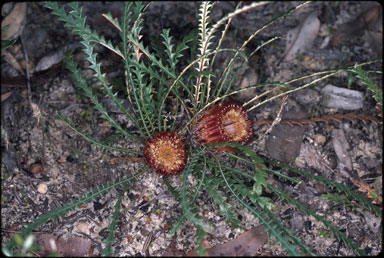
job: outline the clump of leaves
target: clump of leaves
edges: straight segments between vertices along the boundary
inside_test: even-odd
[[[298,209],[322,222],[325,228],[357,254],[364,254],[363,250],[328,220],[298,201],[283,190],[275,188],[267,183],[268,177],[273,176],[296,184],[302,180],[313,180],[345,195],[352,201],[357,202],[374,213],[380,214],[380,210],[364,197],[347,187],[311,173],[286,166],[271,160],[267,160],[269,164],[291,170],[294,176],[289,176],[269,168],[265,164],[266,159],[254,152],[251,146],[244,145],[249,141],[239,142],[225,142],[219,141],[212,144],[195,144],[194,133],[195,127],[204,112],[224,101],[230,96],[246,90],[268,86],[273,87],[262,95],[267,97],[264,101],[254,104],[262,96],[257,96],[241,106],[248,112],[267,102],[307,87],[352,68],[325,71],[308,75],[285,82],[271,82],[253,85],[240,90],[234,88],[239,69],[234,64],[239,62],[242,66],[256,51],[274,41],[277,37],[262,43],[249,55],[244,54],[244,49],[252,39],[270,25],[292,13],[308,3],[304,3],[285,12],[258,29],[237,49],[225,49],[221,47],[223,41],[234,17],[249,10],[262,6],[263,2],[240,6],[212,25],[209,18],[214,3],[206,1],[200,4],[198,33],[187,34],[178,44],[174,44],[169,30],[162,30],[162,53],[159,46],[154,46],[152,51],[141,42],[145,6],[140,2],[125,2],[122,18],[116,19],[110,14],[103,15],[120,33],[121,47],[116,46],[90,29],[82,12],[82,8],[75,2],[59,7],[57,2],[48,2],[44,5],[69,28],[81,38],[80,42],[97,82],[98,87],[133,122],[134,130],[125,130],[106,109],[92,86],[88,85],[80,70],[71,54],[67,53],[65,60],[66,67],[71,73],[76,86],[92,101],[93,106],[115,131],[115,136],[144,145],[155,135],[162,132],[173,132],[191,144],[186,149],[188,158],[180,176],[180,185],[172,186],[166,177],[163,177],[164,184],[180,203],[183,213],[172,226],[170,233],[174,235],[187,220],[191,221],[196,228],[199,255],[206,253],[201,241],[206,238],[213,225],[199,214],[200,210],[195,200],[207,193],[232,228],[239,227],[238,215],[231,203],[236,203],[255,217],[269,234],[270,238],[274,238],[289,255],[311,254],[313,247],[307,246],[274,212],[274,205],[270,197],[262,194],[267,193],[293,205]],[[25,228],[21,233],[24,238],[41,225],[62,216],[100,196],[104,195],[113,189],[117,189],[119,193],[103,251],[104,255],[111,255],[121,202],[126,190],[130,188],[138,176],[151,170],[150,166],[144,166],[136,173],[123,179],[100,186],[86,195],[43,215]],[[94,50],[95,44],[99,44],[119,55],[125,66],[125,76],[126,97],[132,106],[127,108],[107,80],[105,74],[101,72],[101,64]],[[94,145],[110,150],[117,150],[133,156],[144,156],[141,151],[118,147],[97,140],[82,132],[58,112],[58,117]],[[233,54],[225,68],[218,74],[213,73],[213,67],[217,54],[223,50]],[[191,61],[184,67],[178,67],[185,51],[190,48],[197,50]],[[289,90],[287,86],[315,77],[315,79]],[[221,154],[213,149],[236,149],[236,153]],[[190,185],[189,175],[197,180],[197,185]],[[236,130],[236,125],[225,124],[230,131]],[[8,241],[6,248],[11,251],[14,243]],[[220,37],[218,43],[213,43],[213,37]],[[355,66],[360,67],[369,62]],[[243,166],[232,166],[236,163]]]

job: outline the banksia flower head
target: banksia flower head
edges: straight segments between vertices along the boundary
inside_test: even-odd
[[[210,144],[226,142],[238,142],[244,144],[253,136],[252,123],[248,118],[248,114],[239,103],[230,102],[219,103],[209,110],[199,119],[195,133],[198,141],[206,144]],[[226,151],[233,151],[237,149],[225,146],[216,147],[217,150]]]
[[[151,167],[155,169],[157,173],[166,176],[178,174],[184,168],[186,164],[187,158],[186,148],[184,142],[177,134],[173,133],[165,132],[160,133],[156,134],[150,139],[146,143],[144,149],[144,157]]]

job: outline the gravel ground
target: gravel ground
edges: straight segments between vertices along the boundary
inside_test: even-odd
[[[69,72],[59,63],[46,77],[39,78],[41,82],[32,85],[30,98],[39,108],[41,115],[39,119],[33,116],[26,87],[12,88],[2,85],[2,93],[14,89],[12,96],[2,102],[1,116],[2,132],[1,198],[2,242],[7,241],[11,233],[20,230],[46,212],[85,194],[96,187],[131,174],[145,166],[142,157],[126,160],[115,160],[124,156],[123,152],[103,150],[92,145],[56,117],[58,110],[82,131],[97,139],[105,139],[112,134],[111,129],[72,83]],[[237,87],[247,86],[254,81],[287,81],[293,78],[323,70],[329,70],[344,65],[352,65],[374,59],[379,54],[369,44],[365,34],[347,38],[332,48],[324,47],[331,37],[331,33],[343,24],[356,18],[366,5],[361,2],[314,2],[270,26],[253,40],[245,51],[250,52],[261,43],[275,36],[285,37],[287,31],[293,28],[309,13],[316,11],[320,21],[320,29],[312,47],[297,60],[290,62],[281,61],[285,48],[285,39],[278,40],[265,47],[243,68]],[[151,172],[141,175],[124,196],[113,247],[113,256],[162,256],[174,238],[169,233],[170,227],[182,213],[182,208],[167,190],[162,178]],[[381,193],[382,139],[382,125],[358,120],[353,122],[344,122],[317,123],[309,125],[303,131],[303,144],[299,145],[299,156],[292,164],[344,184],[352,188],[357,189],[340,171],[340,161],[337,156],[333,134],[341,130],[349,144],[348,153],[354,173],[363,178]],[[287,191],[330,221],[344,232],[369,255],[377,255],[382,249],[382,219],[359,207],[348,207],[325,201],[322,197],[328,190],[314,181],[305,182],[295,185],[288,185],[271,178],[270,183]],[[109,226],[118,194],[117,190],[113,191],[62,218],[41,226],[38,231],[68,238],[77,236],[91,240],[96,247],[93,254],[98,255]],[[43,3],[27,3],[27,21],[22,33],[32,66],[36,66],[40,59],[76,40],[74,35],[46,9],[42,7]],[[154,2],[147,8],[143,32],[143,42],[149,43],[150,39],[157,40],[162,29],[171,27],[171,34],[177,41],[188,31],[197,27],[199,2]],[[333,77],[307,90],[290,95],[284,110],[303,110],[312,116],[318,116],[337,113],[344,110],[323,106],[321,90],[327,83],[363,93],[363,106],[354,112],[374,116],[378,115],[372,95],[359,80],[354,80],[350,84],[348,74],[344,73]],[[276,199],[276,214],[285,222],[319,255],[354,255],[351,251],[324,230],[324,226],[313,218],[298,211],[291,205]],[[297,2],[273,2],[235,18],[223,47],[238,46],[267,21],[294,6]],[[238,236],[246,230],[258,225],[259,221],[232,201],[241,222],[240,228],[232,230],[218,214],[218,209],[209,198],[202,197],[197,201],[206,220],[216,225],[214,230],[209,233],[211,246],[226,242]],[[117,31],[99,16],[107,10],[118,14],[122,3],[84,2],[84,11],[92,27],[116,43]],[[176,248],[186,253],[196,247],[196,231],[191,222],[187,222],[177,231]],[[123,66],[118,58],[102,47],[96,47],[109,79],[117,78],[122,74]],[[254,120],[273,119],[281,103],[270,102],[252,111],[249,116]],[[234,2],[220,2],[213,8],[211,20],[216,21],[235,7]],[[259,251],[259,255],[286,255],[279,245],[270,238]],[[75,57],[89,83],[95,82],[91,77],[92,73],[82,51],[75,51]],[[250,146],[261,155],[274,156],[268,148],[268,136]],[[131,122],[106,100],[102,100],[117,119],[126,128],[132,128]],[[114,141],[115,146],[142,151],[142,146],[123,139]],[[15,76],[19,75],[11,65],[2,61],[1,66],[2,76]],[[25,59],[19,39],[11,50],[18,61]],[[216,71],[221,71],[227,62],[227,55],[218,55]],[[260,93],[256,90],[248,95],[240,93],[234,100],[247,101],[250,95]],[[267,130],[268,126],[255,126],[256,135],[260,136]],[[171,185],[180,186],[181,177],[170,177]],[[373,75],[372,79],[382,88],[382,77]],[[382,70],[381,65],[375,63],[369,69]],[[8,12],[4,6],[1,12]]]

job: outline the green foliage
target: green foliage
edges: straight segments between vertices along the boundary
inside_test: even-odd
[[[378,85],[373,82],[372,79],[368,78],[368,72],[363,70],[361,65],[356,65],[351,71],[357,74],[357,78],[359,78],[361,79],[363,84],[368,86],[368,89],[372,92],[374,93],[373,97],[376,101],[378,105],[382,106],[383,104],[383,94],[382,89],[380,89]]]
[[[313,216],[316,219],[321,222],[334,233],[337,238],[341,241],[342,241],[349,247],[358,255],[364,255],[364,250],[359,249],[357,244],[356,246],[356,244],[352,242],[352,240],[346,237],[346,234],[338,230],[338,228],[334,226],[332,226],[330,221],[326,220],[324,216],[317,215],[316,212],[310,209],[296,200],[292,198],[287,194],[278,189],[275,189],[270,186],[269,187],[270,190],[275,192],[279,197],[290,203],[295,205],[298,209],[304,212],[305,212],[305,214]]]
[[[114,242],[114,234],[116,231],[116,223],[118,222],[120,209],[122,200],[124,196],[124,194],[128,189],[128,187],[127,187],[122,191],[121,191],[118,197],[118,199],[115,205],[115,209],[114,213],[112,217],[112,221],[107,231],[108,231],[108,235],[104,242],[106,243],[106,247],[103,249],[102,254],[108,257],[109,256],[111,256],[112,250],[112,245]]]
[[[340,206],[347,208],[349,208],[353,210],[357,208],[359,206],[355,203],[352,203],[350,199],[348,199],[346,195],[342,195],[338,192],[333,193],[329,192],[326,193],[321,195],[323,199],[328,200],[326,201],[331,202],[335,205]]]
[[[196,232],[198,245],[197,253],[199,256],[203,256],[207,254],[207,252],[205,248],[202,243],[202,242],[208,235],[200,226],[196,226],[197,230]]]
[[[98,99],[97,95],[94,93],[92,88],[88,86],[85,80],[81,75],[81,72],[73,60],[68,53],[65,57],[64,61],[67,67],[72,73],[72,78],[79,83],[75,85],[84,90],[86,96],[91,99],[94,104],[95,109],[98,110],[103,118],[110,122],[110,125],[117,129],[121,133],[125,136],[132,139],[138,139],[127,131],[122,128],[114,119],[114,118],[110,116],[105,108]],[[123,105],[120,102],[116,100],[116,94],[111,93],[111,87],[106,86],[107,94],[109,96],[117,103],[119,107]]]
[[[198,116],[208,108],[230,96],[246,90],[268,86],[271,89],[247,102],[244,107],[263,96],[287,87],[291,83],[298,83],[314,76],[322,76],[309,82],[278,94],[273,94],[260,103],[247,109],[251,110],[266,102],[312,85],[349,69],[344,69],[325,71],[284,82],[267,82],[253,85],[237,91],[232,89],[237,82],[241,68],[255,52],[271,43],[279,37],[263,42],[248,56],[244,51],[246,45],[260,32],[275,22],[282,19],[306,4],[304,3],[281,14],[258,29],[237,49],[222,49],[221,45],[234,17],[239,14],[265,4],[264,2],[254,2],[248,5],[237,6],[235,10],[211,25],[209,15],[215,3],[202,1],[199,11],[199,24],[197,29],[184,36],[181,42],[174,42],[171,29],[163,29],[160,34],[161,44],[153,44],[151,50],[143,45],[141,32],[143,28],[143,19],[145,7],[141,2],[125,2],[122,17],[115,20],[109,12],[105,17],[119,32],[122,47],[117,47],[90,29],[79,5],[75,2],[59,7],[58,2],[46,2],[45,7],[50,9],[69,28],[80,37],[84,52],[97,81],[97,85],[88,85],[71,53],[67,53],[64,62],[71,74],[75,84],[92,103],[92,108],[99,112],[101,117],[109,122],[115,133],[105,140],[99,141],[81,131],[58,112],[57,117],[95,146],[108,150],[118,151],[141,156],[141,151],[113,146],[114,140],[122,136],[141,145],[156,132],[165,131],[176,132],[189,141],[193,136],[193,127]],[[267,193],[294,206],[299,210],[323,223],[324,229],[331,233],[357,254],[363,253],[356,244],[335,226],[307,206],[302,204],[283,190],[275,188],[268,184],[268,178],[274,176],[281,180],[296,184],[308,180],[314,180],[331,188],[346,197],[342,201],[343,205],[354,202],[381,217],[380,209],[375,206],[366,198],[348,187],[302,170],[296,169],[259,156],[251,147],[235,143],[221,143],[208,146],[188,146],[188,161],[180,180],[180,185],[172,187],[167,178],[163,178],[164,184],[180,204],[183,213],[172,226],[170,233],[174,235],[188,219],[196,229],[198,254],[203,255],[206,251],[202,242],[215,227],[201,215],[201,210],[196,201],[207,195],[232,228],[239,227],[239,222],[235,208],[245,209],[256,218],[269,234],[290,255],[305,255],[312,254],[312,247],[307,246],[274,212],[275,206],[273,199],[264,195]],[[22,231],[23,238],[41,225],[62,216],[88,202],[104,195],[115,187],[119,192],[105,242],[106,246],[102,254],[108,256],[113,254],[112,249],[122,200],[126,190],[138,176],[148,170],[146,166],[134,175],[97,188],[85,196],[41,216]],[[101,72],[101,64],[94,50],[95,44],[100,44],[120,56],[125,68],[125,92],[115,92],[112,84],[106,80],[106,75]],[[103,97],[108,97],[132,122],[135,129],[130,131],[123,128],[99,101]],[[382,106],[382,91],[367,77],[367,73],[361,67],[370,61],[356,66],[353,70],[373,94],[375,98]],[[217,53],[224,51],[234,55],[220,74],[215,73],[213,67]],[[210,147],[225,146],[237,148],[239,152],[219,156]],[[297,176],[291,176],[266,167],[266,162],[276,167],[290,169]],[[129,99],[130,107],[125,107],[120,95]],[[217,46],[212,40],[216,35],[221,35]],[[180,65],[185,63],[188,50],[190,58],[184,68]],[[7,245],[8,250],[12,250],[13,245],[11,241]],[[194,185],[190,184],[190,178],[198,182]],[[234,162],[240,166],[233,166]]]
[[[253,214],[261,220],[266,227],[266,230],[270,230],[271,236],[281,243],[283,248],[293,255],[296,253],[295,248],[299,247],[306,253],[310,253],[310,249],[304,246],[301,240],[297,239],[292,232],[285,228],[284,224],[277,220],[271,212],[273,206],[268,206],[268,200],[260,203],[260,198],[255,198],[250,190],[244,185],[237,184],[230,181],[234,179],[226,178],[225,182],[228,188],[231,187],[231,192],[239,201],[243,205]],[[342,200],[350,205],[353,203],[373,212],[378,216],[381,216],[380,208],[371,203],[367,198],[345,186],[339,183],[337,183],[318,175],[314,175],[306,171],[291,167],[268,159],[267,162],[273,165],[286,168],[309,180],[314,180],[327,186],[332,188],[347,197],[349,197]],[[300,203],[282,190],[267,184],[263,185],[269,192],[273,192],[281,199],[292,204],[299,210],[304,212],[305,214],[310,215],[320,222],[341,241],[358,255],[363,255],[365,250],[359,249],[357,245],[335,226],[334,226],[323,216],[317,215],[315,211]],[[236,157],[243,161],[254,165],[256,173],[259,166],[263,167],[265,171],[273,171],[265,167],[263,159],[256,154],[247,146],[243,146],[237,143],[226,143],[224,144],[215,144],[211,146],[226,146],[235,147],[241,150],[251,160],[248,160],[243,157]],[[223,172],[227,169],[235,173],[241,173],[242,176],[255,180],[255,176],[233,169],[227,166],[223,166],[218,163],[219,172],[224,176],[227,175]],[[262,208],[265,213],[261,215],[248,203],[244,202],[241,196],[247,196],[250,201]],[[279,225],[281,232],[286,231],[286,236],[296,243],[296,247],[292,246],[284,237],[284,234],[277,233],[274,225]],[[297,179],[278,173],[273,173],[282,179],[297,183]]]
[[[226,193],[222,188],[222,181],[217,179],[215,176],[211,175],[206,175],[207,179],[206,180],[206,188],[209,195],[212,199],[214,204],[219,206],[219,210],[221,215],[223,215],[226,219],[227,223],[230,223],[231,227],[234,228],[238,227],[238,226],[240,222],[238,218],[237,217],[237,213],[231,210],[231,205],[228,201],[227,203],[228,197],[226,197]]]
[[[268,160],[271,164],[282,167],[288,169],[292,172],[296,173],[299,176],[303,176],[309,180],[313,180],[322,184],[326,186],[330,187],[338,192],[343,194],[352,202],[356,202],[362,207],[367,210],[372,212],[378,216],[382,216],[380,208],[373,204],[369,199],[357,192],[343,185],[344,184],[337,183],[332,180],[327,179],[319,175],[315,175],[307,171],[296,168],[294,168],[284,164],[282,164],[273,160]]]
[[[288,252],[288,255],[298,255],[303,254],[297,251],[297,247],[302,249],[305,255],[306,254],[310,253],[310,249],[302,243],[302,240],[296,237],[293,232],[287,226],[277,219],[275,215],[274,216],[265,204],[261,209],[254,208],[255,204],[258,204],[257,199],[247,190],[245,185],[241,185],[241,187],[237,187],[231,179],[226,177],[223,170],[219,160],[217,160],[217,168],[223,179],[226,187],[233,198],[238,201],[241,206],[246,209],[257,218],[259,219],[260,224],[263,224],[265,228],[275,240],[281,244],[282,248]],[[290,242],[293,241],[293,244]]]
[[[329,231],[328,230],[323,228],[319,228],[320,236],[325,238],[329,238],[330,236]]]
[[[197,215],[197,209],[194,209],[192,204],[188,201],[188,195],[187,191],[188,183],[188,175],[190,174],[197,164],[198,158],[199,160],[200,155],[204,154],[205,150],[205,148],[203,148],[197,152],[197,154],[192,157],[189,161],[186,168],[184,170],[182,179],[181,192],[181,206],[182,204],[184,214],[190,219],[195,226],[199,226],[203,228],[210,228],[210,226],[205,224],[201,220]],[[202,176],[199,185],[194,189],[194,193],[196,197],[200,190],[201,192],[201,187],[204,181],[205,174],[203,171]]]
[[[129,150],[122,148],[117,147],[102,143],[91,137],[86,134],[87,133],[82,132],[78,129],[64,117],[62,116],[60,112],[57,113],[57,118],[61,119],[64,122],[71,128],[86,139],[93,144],[93,145],[98,146],[104,149],[108,149],[113,150],[130,153],[137,154],[138,154],[138,152],[134,150]]]

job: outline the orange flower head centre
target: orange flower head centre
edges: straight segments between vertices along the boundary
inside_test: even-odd
[[[235,109],[231,109],[223,116],[222,120],[222,124],[224,131],[224,132],[231,140],[235,142],[239,142],[243,140],[243,138],[247,137],[248,133],[248,124],[245,117],[242,114],[240,110]]]
[[[144,155],[147,161],[152,168],[156,169],[156,173],[167,176],[173,174],[178,174],[185,167],[187,155],[185,145],[183,141],[180,137],[175,134],[170,133],[166,132],[162,132],[153,136],[151,139],[146,142],[144,149]]]

